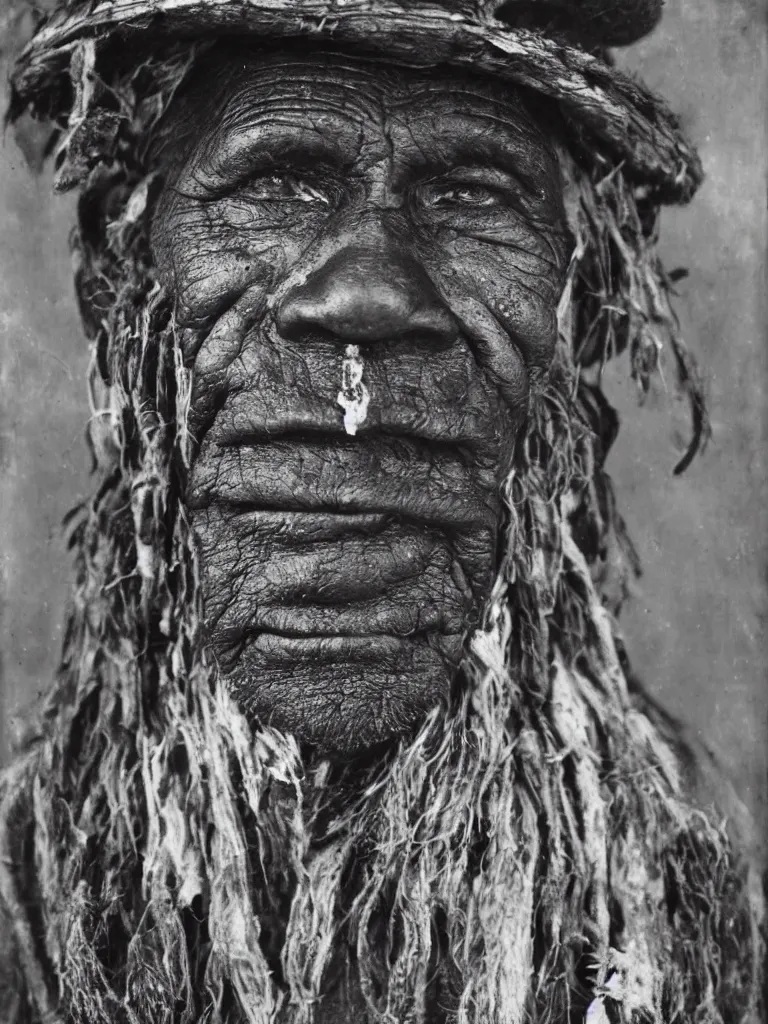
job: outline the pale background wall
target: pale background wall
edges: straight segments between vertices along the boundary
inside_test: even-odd
[[[714,441],[682,479],[671,475],[687,426],[681,403],[660,391],[638,410],[630,383],[621,369],[610,372],[609,393],[623,414],[624,428],[611,460],[621,503],[645,564],[645,574],[623,622],[634,664],[654,692],[718,752],[761,827],[767,826],[766,605],[766,383],[766,76],[768,72],[764,8],[760,0],[670,0],[663,28],[621,60],[667,96],[701,150],[708,178],[692,208],[664,213],[663,251],[669,267],[687,265],[692,275],[682,284],[679,308],[688,338],[708,372]],[[72,199],[51,199],[49,177],[31,178],[10,135],[0,150],[0,468],[0,542],[2,602],[0,609],[0,759],[6,756],[12,713],[46,687],[56,664],[69,571],[59,525],[65,513],[88,489],[83,431],[88,413],[84,386],[87,352],[78,327],[71,290],[67,235],[72,213]]]

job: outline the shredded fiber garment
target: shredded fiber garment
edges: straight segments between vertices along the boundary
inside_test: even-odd
[[[695,373],[668,305],[669,283],[653,251],[656,207],[615,168],[582,168],[563,156],[575,252],[559,311],[561,334],[553,371],[536,391],[516,464],[505,484],[505,545],[493,591],[471,640],[450,702],[434,709],[415,738],[378,757],[343,767],[303,756],[293,738],[247,722],[205,652],[197,549],[182,499],[191,456],[187,419],[191,379],[176,337],[172,302],[155,279],[147,241],[155,172],[141,161],[151,132],[195,54],[185,46],[116,83],[117,111],[100,109],[92,88],[93,50],[85,46],[74,65],[75,104],[59,148],[59,180],[82,186],[76,272],[93,338],[93,449],[97,465],[95,495],[70,520],[77,575],[60,673],[2,785],[0,883],[3,923],[2,1005],[10,1024],[370,1024],[689,1024],[757,1022],[758,907],[747,870],[721,825],[688,798],[672,730],[630,688],[615,619],[635,560],[602,465],[616,425],[599,387],[599,366],[612,355],[627,351],[637,380],[645,388],[666,345],[692,404],[695,448],[707,430]]]

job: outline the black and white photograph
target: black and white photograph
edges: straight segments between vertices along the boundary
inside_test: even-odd
[[[0,855],[0,1024],[767,1024],[768,846],[768,8],[757,0],[0,0]]]

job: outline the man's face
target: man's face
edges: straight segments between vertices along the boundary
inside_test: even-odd
[[[191,427],[199,443],[187,500],[201,545],[208,637],[237,699],[248,713],[328,750],[350,753],[415,729],[430,708],[447,696],[468,631],[477,621],[494,578],[503,513],[499,487],[513,463],[515,442],[526,416],[531,384],[548,369],[556,338],[556,311],[567,254],[559,166],[542,128],[511,89],[453,71],[430,74],[334,54],[231,54],[212,59],[187,95],[170,110],[163,134],[167,178],[152,228],[158,270],[175,295],[186,351],[194,363]]]

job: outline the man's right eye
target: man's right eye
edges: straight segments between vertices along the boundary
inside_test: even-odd
[[[256,201],[315,203],[330,206],[330,196],[313,184],[291,173],[278,173],[264,176],[253,179],[247,184],[247,191],[250,198]]]

